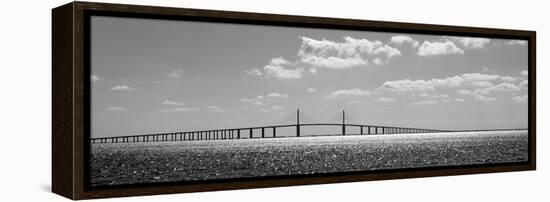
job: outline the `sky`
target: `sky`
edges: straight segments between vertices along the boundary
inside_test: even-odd
[[[366,124],[424,128],[458,129],[527,128],[528,116],[527,93],[528,41],[398,33],[232,24],[93,16],[91,22],[91,97],[92,137],[117,136],[223,128],[245,127],[294,123],[295,110],[299,108],[304,122],[341,122],[341,111],[346,110],[346,122]]]

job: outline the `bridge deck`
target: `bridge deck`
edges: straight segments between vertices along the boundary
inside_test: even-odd
[[[211,140],[241,139],[287,137],[301,137],[300,132],[302,127],[327,126],[332,126],[341,127],[342,131],[340,135],[368,135],[391,134],[420,133],[454,132],[449,130],[431,129],[420,128],[400,127],[373,125],[350,124],[334,123],[303,123],[301,124],[275,125],[267,126],[261,126],[241,128],[234,128],[206,130],[191,131],[138,135],[111,137],[91,138],[91,143],[116,143],[139,142],[179,141]],[[296,127],[296,132],[295,136],[277,136],[277,128],[287,128],[290,127]],[[359,133],[355,134],[351,134],[345,130],[350,127],[359,128]],[[271,136],[266,136],[266,130],[271,130]],[[242,134],[242,131],[248,131],[248,137],[246,137]],[[256,138],[254,132],[258,135],[258,130],[260,136]]]

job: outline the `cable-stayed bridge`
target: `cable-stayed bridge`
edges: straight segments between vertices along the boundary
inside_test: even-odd
[[[142,142],[179,141],[214,140],[241,139],[266,138],[291,137],[304,137],[302,131],[304,128],[321,126],[338,128],[342,131],[331,135],[369,135],[390,134],[423,133],[454,132],[455,131],[448,130],[421,128],[417,128],[390,126],[350,123],[350,121],[354,119],[344,112],[327,122],[328,123],[317,122],[309,116],[302,113],[298,110],[282,119],[283,123],[276,125],[258,126],[252,127],[230,128],[202,130],[152,134],[93,138],[90,139],[92,144],[101,143],[119,143]],[[278,136],[277,131],[282,128],[291,129],[295,128],[295,134],[292,136]],[[350,132],[350,129],[354,129],[358,132],[354,133]],[[295,123],[288,123],[290,121]]]

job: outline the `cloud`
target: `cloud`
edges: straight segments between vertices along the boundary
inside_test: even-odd
[[[522,89],[518,86],[512,83],[500,83],[500,84],[486,88],[487,90],[492,91],[506,92],[513,91],[518,91]]]
[[[475,84],[473,83],[479,82],[496,80],[501,77],[498,75],[492,75],[476,73],[468,73],[460,75],[453,76],[441,79],[436,78],[428,80],[414,80],[406,79],[402,80],[388,81],[384,82],[382,86],[378,88],[379,90],[396,91],[423,91],[434,90],[441,87],[456,87],[464,85],[479,85],[479,83]]]
[[[454,101],[461,102],[465,102],[465,100],[460,98],[457,98],[453,100],[456,100]]]
[[[394,58],[392,57],[400,56],[401,54],[401,52],[396,48],[394,48],[386,44],[382,46],[375,49],[374,54],[377,55],[384,55],[389,59]]]
[[[526,70],[524,70],[519,73],[523,76],[528,76],[528,71]]]
[[[393,102],[397,101],[393,98],[389,97],[382,97],[378,98],[378,101],[383,102]]]
[[[173,71],[169,74],[170,79],[171,78],[180,78],[182,75],[184,71],[181,69],[177,69]]]
[[[277,65],[285,65],[290,64],[290,62],[286,60],[282,57],[277,57],[279,58],[272,58],[272,61],[271,59],[270,64]]]
[[[252,104],[255,105],[263,105],[265,104],[261,101],[256,101]]]
[[[168,113],[183,112],[188,112],[199,111],[199,109],[197,108],[189,108],[183,107],[179,107],[177,108],[169,109],[159,110],[158,112],[164,113]]]
[[[435,88],[431,82],[430,81],[420,80],[414,80],[407,79],[403,80],[389,81],[384,82],[382,86],[378,89],[381,89],[391,91],[419,91],[434,90]]]
[[[302,36],[299,38],[303,41],[297,55],[302,63],[309,64],[318,67],[322,67],[332,69],[344,69],[362,65],[368,65],[369,58],[378,57],[382,57],[389,59],[402,55],[399,50],[381,42],[382,41],[371,41],[367,39],[356,39],[348,36],[343,38],[344,42],[337,42],[324,39],[318,40]]]
[[[301,68],[293,69],[289,69],[283,66],[286,65],[290,65],[291,63],[283,58],[281,57],[277,57],[279,58],[273,58],[268,65],[264,66],[263,70],[268,77],[272,77],[282,79],[298,79],[302,77],[302,72],[305,71]]]
[[[502,80],[506,82],[513,82],[517,81],[517,79],[513,77],[509,76],[502,76],[501,79]]]
[[[251,98],[241,98],[241,100],[239,101],[244,102],[253,102],[257,101],[257,99]]]
[[[524,96],[515,96],[511,99],[514,101],[518,103],[526,103],[528,100],[528,96],[526,95],[522,95]]]
[[[469,95],[473,96],[475,100],[480,101],[495,101],[496,99],[497,98],[487,96],[494,92],[513,92],[520,91],[521,89],[522,88],[512,83],[499,83],[501,84],[491,86],[484,88],[480,88],[472,90],[466,90],[462,89],[456,92],[463,95]]]
[[[271,109],[275,111],[279,111],[285,109],[283,107],[279,106],[272,106]]]
[[[213,112],[224,112],[228,111],[228,110],[216,105],[212,105],[207,107],[208,109],[209,110]]]
[[[519,85],[519,87],[523,89],[527,89],[528,87],[528,81],[526,80],[522,80]]]
[[[186,105],[182,102],[179,102],[167,100],[164,100],[162,103],[162,105],[170,105],[177,106],[181,106]]]
[[[364,96],[372,94],[368,91],[359,89],[360,88],[353,88],[355,89],[344,90],[340,90],[334,91],[325,97],[332,98],[333,98],[345,96]]]
[[[363,104],[367,103],[365,102],[367,101],[349,101],[345,103],[347,104],[345,105]]]
[[[476,87],[486,87],[494,85],[491,82],[487,81],[475,81],[477,82],[472,82],[472,85]]]
[[[103,80],[103,78],[96,76],[98,75],[92,74],[91,77],[91,81],[94,82],[98,81]]]
[[[266,96],[269,97],[274,97],[285,98],[289,96],[286,94],[282,94],[274,92],[272,93],[270,93]]]
[[[455,45],[452,41],[448,40],[447,40],[443,42],[437,42],[439,41],[434,42],[424,41],[418,50],[418,55],[421,56],[434,56],[443,55],[460,54],[464,54],[464,51]]]
[[[307,92],[313,93],[317,91],[317,90],[313,88],[309,88],[308,87]]]
[[[490,39],[486,38],[470,37],[444,37],[458,42],[467,49],[480,49],[484,47],[488,44],[490,43]]]
[[[256,68],[246,71],[244,71],[246,74],[254,76],[262,76],[263,74],[264,73],[260,70]]]
[[[486,66],[483,66],[482,68],[483,72],[488,73],[495,73],[495,70],[492,69]]]
[[[310,56],[304,57],[301,61],[307,64],[310,64],[314,66],[320,67],[324,67],[332,69],[339,69],[350,68],[355,66],[364,65],[368,64],[368,61],[366,59],[358,58],[342,58],[331,56],[327,57],[323,57],[312,55]]]
[[[413,105],[425,105],[436,104],[439,102],[435,100],[424,100],[422,101],[411,103]]]
[[[113,91],[126,91],[135,90],[135,89],[130,87],[126,85],[117,85],[119,86],[115,86],[110,89]]]
[[[442,95],[433,95],[432,98],[449,98],[449,95],[445,94],[440,94]]]
[[[385,63],[381,60],[383,59],[381,59],[377,57],[377,58],[374,59],[373,62],[375,65],[381,65]]]
[[[420,93],[419,96],[424,97],[429,96],[429,94],[427,93]]]
[[[405,35],[395,35],[397,36],[392,36],[390,42],[396,44],[401,45],[406,43],[410,44],[414,47],[418,47],[419,46],[419,42],[418,41],[413,39],[409,36]]]
[[[124,108],[119,106],[113,106],[109,107],[105,110],[112,112],[121,112],[128,111]]]
[[[474,98],[475,96],[475,100],[480,101],[486,102],[490,101],[494,101],[497,99],[495,98],[482,95],[475,95]]]
[[[463,89],[458,91],[459,94],[466,95],[486,95],[491,93],[492,92],[504,92],[517,91],[521,90],[521,88],[511,83],[499,83],[501,84],[491,86],[484,88],[482,88],[476,89],[472,91]]]
[[[313,67],[309,69],[309,72],[312,74],[317,74],[318,72],[317,68]]]
[[[516,45],[518,46],[523,45],[527,45],[527,40],[509,40],[507,41],[503,44],[508,45]]]

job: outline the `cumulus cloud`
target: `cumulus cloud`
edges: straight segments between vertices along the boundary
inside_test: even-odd
[[[319,67],[324,67],[334,69],[339,69],[350,68],[356,66],[369,64],[367,59],[357,58],[343,58],[331,56],[326,57],[322,57],[314,55],[311,55],[304,57],[300,60],[304,63]]]
[[[501,84],[490,86],[485,88],[481,88],[473,90],[474,91],[466,90],[462,89],[458,91],[459,94],[468,95],[486,95],[491,93],[492,92],[505,92],[518,91],[522,89],[518,86],[512,83],[499,83]]]
[[[289,96],[286,94],[284,94],[273,92],[274,93],[270,93],[266,96],[269,97],[276,97],[285,98]]]
[[[405,44],[405,43],[410,44],[414,47],[418,47],[419,46],[419,42],[418,41],[413,39],[409,36],[405,35],[395,35],[397,36],[392,36],[390,42],[396,44],[400,45]]]
[[[313,93],[317,91],[316,89],[312,88],[308,88],[307,91],[311,93]]]
[[[367,101],[357,101],[353,100],[351,101],[346,102],[346,105],[363,104],[367,103],[365,102]]]
[[[283,107],[279,106],[272,106],[271,109],[275,111],[279,111],[285,109]]]
[[[169,100],[164,100],[162,103],[162,105],[168,105],[177,106],[181,106],[186,105],[182,102],[178,102]]]
[[[527,45],[527,40],[509,40],[504,43],[506,45]]]
[[[249,75],[256,76],[262,76],[263,74],[264,73],[260,70],[256,68],[253,69],[245,71],[244,72]]]
[[[424,100],[422,101],[411,103],[413,105],[425,105],[436,104],[439,102],[435,100]]]
[[[463,85],[472,85],[476,82],[487,81],[493,81],[501,77],[498,75],[492,75],[476,73],[469,73],[440,79],[436,78],[428,80],[414,80],[406,79],[402,80],[388,81],[384,82],[382,86],[378,88],[379,90],[396,91],[421,91],[434,90],[440,87],[455,87]]]
[[[528,99],[528,96],[526,95],[522,95],[524,96],[515,96],[511,99],[514,101],[520,103],[526,103]]]
[[[502,80],[506,82],[513,82],[517,81],[517,78],[516,78],[509,76],[502,76],[501,79]]]
[[[91,77],[91,81],[94,82],[99,81],[104,79],[94,74],[92,74]]]
[[[241,100],[239,101],[244,102],[253,102],[257,101],[257,99],[249,98],[241,98]]]
[[[366,96],[372,94],[368,91],[357,88],[353,88],[355,89],[344,90],[340,90],[334,91],[325,97],[332,98],[347,96]]]
[[[263,70],[268,77],[270,77],[282,79],[298,79],[302,77],[303,68],[290,69],[290,68],[285,67],[285,65],[290,65],[291,63],[283,58],[281,57],[277,57],[279,58],[273,58],[268,65],[264,66]]]
[[[418,50],[418,55],[421,56],[434,56],[443,55],[460,54],[464,54],[464,51],[460,48],[456,46],[456,44],[449,40],[445,40],[447,41],[436,41],[434,42],[424,41]]]
[[[211,105],[207,107],[209,111],[216,112],[224,112],[228,111],[228,110],[216,105]]]
[[[110,89],[113,91],[127,91],[134,90],[134,88],[132,88],[126,85],[117,85],[119,86],[115,86]]]
[[[105,110],[112,112],[121,112],[128,111],[124,108],[119,106],[113,106],[109,107]]]
[[[491,82],[487,81],[475,81],[477,82],[472,82],[472,85],[476,87],[486,87],[494,85]]]
[[[309,69],[309,72],[313,74],[317,74],[318,73],[317,68],[313,67]]]
[[[528,81],[526,80],[522,80],[519,85],[519,87],[523,89],[527,89],[528,87]]]
[[[519,73],[523,76],[528,76],[528,71],[526,70],[524,70]]]
[[[464,48],[469,49],[480,49],[484,47],[488,44],[490,43],[490,39],[486,38],[470,37],[445,37],[455,41],[456,41],[461,44]]]
[[[318,67],[322,67],[332,69],[340,69],[351,68],[357,66],[369,64],[369,58],[378,57],[382,57],[388,60],[402,54],[399,50],[381,42],[382,41],[371,41],[367,39],[356,39],[348,36],[343,38],[344,42],[337,42],[324,39],[318,40],[302,36],[299,38],[303,41],[298,53],[301,63],[309,64]]]
[[[397,101],[393,98],[389,97],[382,97],[378,98],[378,101],[383,102],[393,102]]]
[[[169,74],[170,79],[171,78],[180,78],[182,75],[184,71],[181,69],[177,69],[173,71]]]
[[[465,102],[465,100],[460,98],[457,98],[453,100],[456,100],[454,101],[461,102]]]
[[[199,109],[197,108],[191,108],[181,107],[177,107],[179,108],[167,109],[159,110],[158,112],[164,113],[168,113],[183,112],[188,112],[199,111]]]
[[[476,95],[474,96],[475,100],[480,101],[486,102],[490,101],[494,101],[497,99],[493,97],[490,97],[482,95]]]
[[[432,98],[441,98],[441,99],[445,98],[449,98],[449,95],[445,94],[441,94],[439,95],[433,95]]]
[[[470,95],[474,97],[476,101],[494,101],[497,99],[493,97],[488,96],[494,92],[513,92],[520,91],[521,87],[515,84],[511,83],[499,83],[501,84],[491,86],[484,88],[480,88],[472,90],[466,90],[462,89],[456,92],[463,95]]]
[[[373,62],[375,65],[380,65],[384,64],[384,63],[381,58],[378,57],[374,59]]]

